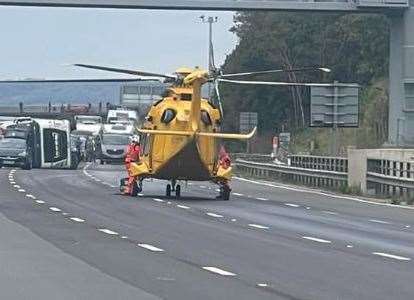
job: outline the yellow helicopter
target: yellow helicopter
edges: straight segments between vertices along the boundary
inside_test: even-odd
[[[159,77],[171,84],[163,98],[151,107],[141,128],[137,129],[141,135],[141,142],[142,154],[139,162],[132,163],[130,174],[137,179],[130,195],[136,196],[142,189],[142,181],[146,178],[153,178],[171,181],[166,186],[166,196],[170,197],[173,191],[176,197],[181,197],[181,186],[176,182],[181,181],[210,181],[220,186],[220,199],[229,200],[231,190],[228,184],[232,177],[232,167],[228,164],[223,164],[219,156],[218,139],[227,139],[246,140],[252,138],[256,131],[256,127],[249,134],[222,133],[221,128],[223,114],[218,86],[219,82],[239,84],[291,85],[290,83],[276,82],[242,81],[227,78],[272,73],[313,70],[318,69],[328,73],[329,69],[316,67],[285,70],[286,69],[230,74],[223,74],[219,72],[210,72],[197,68],[180,68],[173,75],[169,75],[82,64],[75,64],[75,66],[134,75],[144,77]],[[218,99],[218,104],[214,104],[209,100],[202,98],[201,93],[202,84],[213,81]]]

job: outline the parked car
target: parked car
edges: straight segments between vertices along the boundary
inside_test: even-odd
[[[18,138],[5,138],[0,140],[0,166],[17,166],[28,170],[32,168],[32,149],[29,144],[27,139],[16,137]]]

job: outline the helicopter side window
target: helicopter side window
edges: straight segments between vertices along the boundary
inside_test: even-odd
[[[161,118],[161,122],[165,124],[167,124],[171,122],[175,117],[177,112],[172,109],[166,109],[162,115]]]
[[[201,113],[201,119],[203,123],[207,126],[208,126],[212,125],[212,121],[210,116],[208,112],[204,110],[202,110]]]

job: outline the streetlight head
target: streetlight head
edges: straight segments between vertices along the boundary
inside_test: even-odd
[[[323,72],[328,73],[332,72],[331,71],[331,69],[324,67],[319,67],[321,68],[317,68]]]

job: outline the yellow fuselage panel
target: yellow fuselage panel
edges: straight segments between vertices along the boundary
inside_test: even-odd
[[[162,169],[164,165],[172,159],[182,159],[179,155],[186,145],[195,140],[196,147],[186,148],[188,158],[195,159],[195,155],[200,159],[205,170],[213,176],[217,159],[216,154],[216,139],[211,137],[178,136],[176,135],[153,135],[151,138],[151,150],[148,156],[143,158],[152,171],[151,173],[156,177],[158,171]],[[191,105],[191,100],[181,100],[179,94],[191,94],[192,89],[184,88],[175,88],[172,95],[163,99],[158,105],[152,107],[148,115],[151,121],[146,123],[144,127],[150,129],[173,131],[191,131],[190,117]],[[201,119],[199,125],[199,131],[204,132],[214,132],[218,131],[217,122],[220,118],[220,114],[218,110],[214,108],[205,100],[201,100],[201,110],[207,112],[211,120],[211,124],[205,124]],[[162,122],[162,116],[167,109],[173,110],[176,114],[174,119],[167,124]],[[182,162],[183,168],[177,168],[176,173],[176,177],[183,177],[191,172],[184,167],[187,163],[185,160]]]

